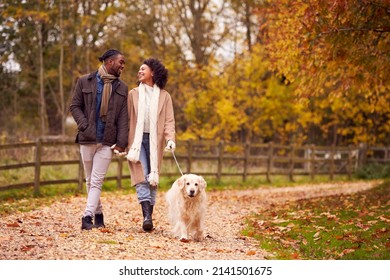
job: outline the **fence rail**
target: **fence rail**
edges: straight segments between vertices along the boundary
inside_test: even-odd
[[[306,175],[313,179],[318,175],[328,175],[331,180],[338,174],[344,174],[350,177],[360,167],[368,163],[390,163],[390,147],[380,147],[352,146],[346,147],[305,145],[307,146],[281,145],[272,143],[262,144],[253,143],[241,144],[206,141],[179,141],[175,153],[177,159],[184,173],[196,173],[203,176],[213,176],[219,181],[225,176],[240,176],[244,182],[250,176],[265,176],[270,183],[273,175],[286,175],[292,182],[297,175]],[[34,170],[31,180],[26,182],[10,183],[17,180],[11,176],[9,180],[5,174],[0,175],[0,191],[5,190],[34,187],[34,192],[39,193],[40,186],[72,183],[77,184],[77,190],[82,190],[84,179],[83,165],[79,151],[79,146],[70,140],[56,139],[45,139],[39,138],[34,142],[0,145],[1,164],[0,169],[1,173],[24,170],[29,168]],[[49,180],[42,178],[42,171],[43,167],[65,166],[66,165],[77,166],[77,172],[72,173],[78,176],[64,179],[53,178]],[[129,179],[128,169],[126,159],[114,158],[112,162],[116,164],[115,175],[107,175],[105,181],[116,180],[118,188],[122,188],[122,179]],[[171,154],[167,152],[164,156],[164,162],[161,176],[176,176],[180,174]]]

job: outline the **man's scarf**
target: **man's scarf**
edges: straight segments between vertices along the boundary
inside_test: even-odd
[[[150,174],[145,174],[149,183],[153,186],[157,186],[159,182],[158,166],[157,145],[157,126],[158,104],[160,92],[160,88],[155,84],[153,87],[153,92],[151,98],[149,114],[150,122],[150,132],[149,136],[150,148],[150,158],[151,170]],[[138,162],[140,157],[140,152],[144,127],[146,98],[145,85],[142,83],[140,83],[139,88],[138,111],[136,127],[134,140],[129,151],[127,155],[127,160],[134,162]]]
[[[102,95],[102,100],[100,108],[100,117],[104,123],[106,121],[106,117],[108,108],[108,105],[112,90],[112,82],[118,78],[116,76],[109,74],[108,73],[105,66],[103,64],[98,68],[98,73],[101,79],[103,80],[104,84]]]

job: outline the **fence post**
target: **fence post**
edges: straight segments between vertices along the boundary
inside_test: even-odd
[[[334,174],[335,164],[334,160],[335,156],[335,147],[333,144],[331,147],[330,157],[329,155],[330,165],[329,172],[330,180],[333,180],[334,178]]]
[[[347,165],[347,169],[348,179],[351,179],[352,175],[352,151],[353,153],[352,147],[350,144],[348,147],[348,152]]]
[[[83,188],[84,178],[84,168],[81,153],[79,150],[79,160],[78,177],[78,185],[77,190],[78,192],[82,192]],[[80,150],[80,146],[79,144],[79,148]]]
[[[311,153],[310,156],[310,174],[311,180],[314,180],[315,174],[315,145],[313,144],[311,145],[310,146]]]
[[[39,138],[36,140],[35,153],[35,161],[34,188],[34,193],[35,195],[39,194],[40,190],[39,191],[40,185],[40,179],[41,165],[42,147],[42,140],[43,139]]]
[[[187,172],[185,173],[190,174],[191,172],[192,162],[193,146],[192,141],[190,138],[187,142]]]
[[[248,143],[246,143],[244,147],[245,151],[244,149],[245,154],[244,163],[243,178],[243,182],[245,182],[247,178],[248,169],[248,165],[250,153],[250,144]]]
[[[118,158],[117,171],[117,188],[120,189],[122,188],[122,184],[123,168],[123,158],[121,157]]]
[[[269,142],[267,164],[266,178],[269,183],[271,183],[271,177],[273,162],[273,142]]]
[[[294,182],[293,176],[294,168],[294,162],[295,146],[293,145],[291,145],[290,150],[290,155],[289,159],[290,163],[289,178],[290,181],[293,182]]]
[[[360,143],[359,146],[358,163],[358,168],[362,168],[366,163],[367,159],[367,144],[363,143]]]
[[[221,179],[222,167],[223,156],[224,150],[224,146],[223,141],[220,141],[218,147],[219,147],[218,152],[218,163],[217,178],[217,182],[219,183]]]

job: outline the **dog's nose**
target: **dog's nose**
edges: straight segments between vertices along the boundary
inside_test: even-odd
[[[189,196],[193,197],[195,193],[195,191],[194,190],[190,190],[189,195]]]

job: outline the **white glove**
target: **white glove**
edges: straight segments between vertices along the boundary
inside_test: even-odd
[[[121,157],[126,155],[126,152],[125,151],[123,152],[118,151],[120,150],[115,149],[116,145],[117,144],[115,144],[111,146],[111,150],[112,149],[115,156]]]
[[[176,145],[174,141],[170,140],[168,140],[167,145],[166,144],[165,150],[170,151],[174,151],[176,147]]]

